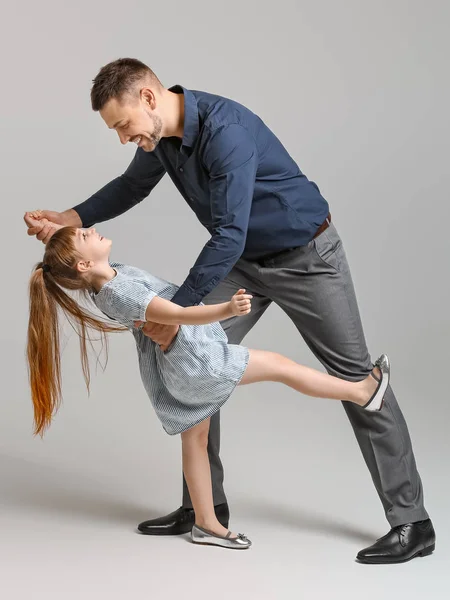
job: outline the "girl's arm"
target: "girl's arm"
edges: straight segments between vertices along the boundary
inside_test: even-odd
[[[251,295],[245,293],[245,289],[240,289],[232,298],[229,302],[206,306],[182,307],[168,300],[158,297],[154,297],[148,305],[145,314],[146,320],[158,323],[171,325],[175,324],[196,325],[208,324],[234,316],[241,316],[250,312],[251,308]]]

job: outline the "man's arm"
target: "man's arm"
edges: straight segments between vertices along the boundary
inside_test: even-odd
[[[90,227],[96,223],[109,220],[127,211],[144,199],[161,179],[166,171],[156,155],[138,148],[132,161],[124,174],[113,180],[84,202],[70,209],[78,214],[83,227]]]
[[[210,175],[210,196],[213,232],[211,239],[207,242],[185,281],[174,296],[172,302],[185,306],[198,304],[231,270],[244,251],[258,162],[256,146],[253,138],[246,129],[236,123],[218,129],[206,145],[203,157],[204,164]]]

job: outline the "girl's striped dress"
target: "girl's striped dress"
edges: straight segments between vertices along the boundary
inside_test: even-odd
[[[181,325],[176,337],[166,352],[134,326],[133,322],[137,320],[144,321],[147,305],[156,296],[170,300],[178,289],[176,285],[152,275],[138,268],[111,261],[111,265],[118,274],[103,286],[97,294],[92,293],[91,297],[98,308],[109,317],[128,327],[135,337],[142,381],[165,431],[171,435],[180,433],[194,426],[217,412],[229,397],[245,372],[249,357],[248,348],[238,345],[228,344],[225,332],[219,322],[206,325]]]

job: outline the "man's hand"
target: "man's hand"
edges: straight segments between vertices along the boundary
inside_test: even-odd
[[[179,329],[179,325],[167,325],[146,321],[142,329],[142,332],[153,341],[159,345],[162,351],[166,351],[174,339],[177,334]],[[134,324],[138,328],[142,323],[142,321],[135,321]]]
[[[24,216],[24,220],[28,227],[27,233],[31,236],[36,236],[36,238],[46,244],[56,230],[66,226],[82,227],[81,221],[76,211],[70,210],[60,213],[55,211],[39,210],[26,212]]]
[[[37,239],[41,241],[46,245],[55,231],[63,227],[63,224],[59,224],[55,221],[51,221],[45,216],[43,216],[44,213],[48,213],[51,211],[34,211],[25,213],[24,220],[28,228],[27,232],[29,236],[35,235]],[[60,214],[51,212],[50,214],[55,217]]]

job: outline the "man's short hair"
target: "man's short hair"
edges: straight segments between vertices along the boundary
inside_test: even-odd
[[[91,103],[93,111],[98,111],[102,109],[109,100],[115,98],[119,101],[127,94],[134,94],[136,82],[144,79],[148,79],[150,84],[162,87],[161,82],[150,68],[139,60],[132,58],[120,58],[102,67],[93,81],[93,86],[91,90]]]

